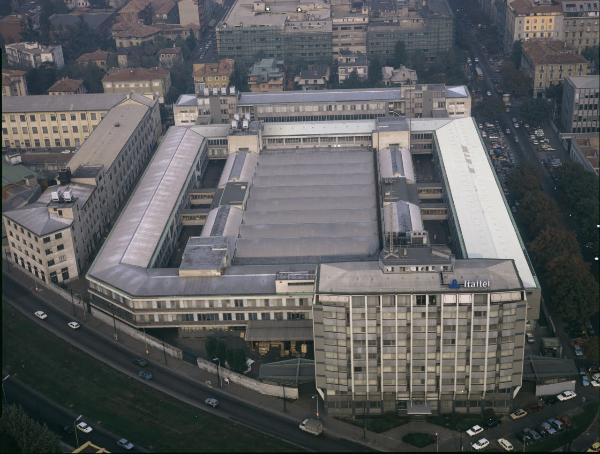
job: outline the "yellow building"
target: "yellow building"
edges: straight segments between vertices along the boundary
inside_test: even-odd
[[[205,88],[211,90],[215,88],[219,89],[228,87],[230,83],[230,79],[234,69],[234,59],[225,58],[216,63],[201,63],[193,65],[193,74],[195,90],[197,94],[202,95]]]
[[[538,38],[557,39],[562,39],[563,14],[561,5],[557,3],[539,4],[542,2],[531,0],[509,0],[506,11],[505,34],[505,51],[511,51],[514,42],[519,41],[525,41]]]
[[[163,68],[123,68],[121,69],[115,69],[108,73],[102,80],[103,88],[105,93],[135,93],[152,98],[153,97],[158,97],[160,103],[164,103],[164,98],[168,93],[171,86],[170,72]]]
[[[589,63],[586,59],[579,55],[572,49],[566,46],[564,42],[555,40],[545,40],[537,39],[528,41],[523,44],[523,51],[521,63],[521,70],[531,78],[532,82],[533,96],[537,96],[542,93],[551,86],[558,84],[569,76],[584,76],[589,74]]]
[[[5,148],[25,149],[32,148],[64,148],[77,147],[86,140],[108,111],[114,106],[124,99],[124,95],[106,94],[80,94],[74,95],[51,96],[43,95],[2,97],[2,143]]]
[[[27,86],[25,76],[25,71],[6,69],[2,69],[2,96],[24,96],[28,95]]]

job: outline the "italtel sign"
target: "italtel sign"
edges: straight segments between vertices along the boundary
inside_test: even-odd
[[[452,289],[457,289],[461,287],[470,288],[490,288],[491,284],[489,280],[465,280],[460,284],[457,279],[453,279],[447,286]]]

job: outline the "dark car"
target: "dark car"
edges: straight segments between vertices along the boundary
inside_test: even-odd
[[[523,444],[528,444],[532,442],[532,439],[528,432],[528,430],[523,430],[516,435],[516,438],[520,440]]]
[[[484,423],[484,425],[488,428],[492,428],[498,426],[501,422],[498,418],[494,417],[489,417]]]
[[[533,440],[535,443],[535,441],[539,441],[542,437],[536,430],[532,430],[530,429],[528,433]]]
[[[137,373],[139,377],[144,379],[145,380],[152,380],[153,376],[151,372],[147,370],[141,370]]]
[[[556,396],[552,395],[545,398],[544,399],[544,403],[548,405],[553,405],[559,402]]]
[[[133,358],[133,363],[140,367],[145,367],[148,365],[148,361],[142,358],[135,358],[134,360]]]

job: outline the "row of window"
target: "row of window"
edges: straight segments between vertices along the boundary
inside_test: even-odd
[[[19,119],[18,121],[22,123],[27,121],[34,122],[39,120],[43,122],[48,121],[56,122],[58,118],[61,121],[67,121],[67,114],[71,121],[77,121],[78,117],[82,120],[88,120],[88,112],[80,112],[78,116],[77,113],[69,113],[71,114],[62,113],[58,114],[54,113],[48,114],[43,113],[37,114],[22,114],[18,115]],[[7,123],[7,117],[9,121],[13,123],[17,122],[17,114],[4,114],[2,117],[2,123]],[[103,118],[104,114],[103,113],[89,112],[89,119],[93,121]]]

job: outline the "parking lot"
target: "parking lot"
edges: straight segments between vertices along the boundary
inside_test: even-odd
[[[512,150],[510,141],[507,136],[510,136],[510,130],[508,135],[502,130],[499,121],[493,122],[489,122],[479,123],[478,126],[482,137],[498,178],[502,186],[504,193],[508,195],[507,184],[508,178],[513,168],[519,166],[519,162],[516,153]]]

